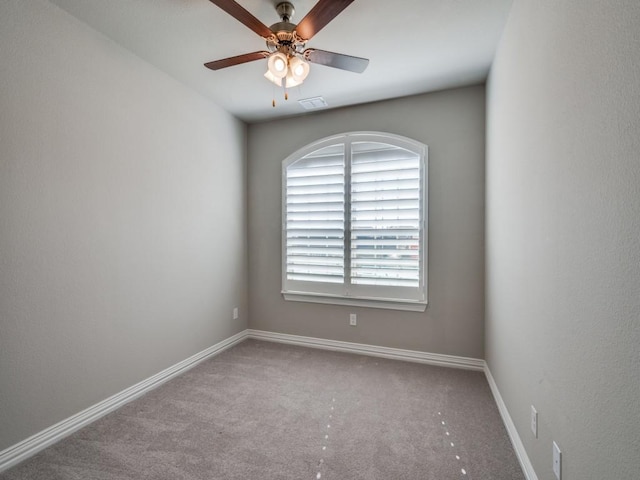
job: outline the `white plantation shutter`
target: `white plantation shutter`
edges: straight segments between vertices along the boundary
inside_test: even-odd
[[[350,204],[351,226],[351,282],[355,284],[409,287],[420,287],[421,187],[420,154],[388,144],[368,142],[352,143],[351,154],[351,200]]]
[[[426,304],[426,146],[399,136],[371,133],[353,133],[329,138],[303,148],[283,162],[283,292],[288,300],[293,295],[305,296],[304,301],[318,301],[317,296],[323,297],[322,303],[345,303],[339,299],[359,299],[366,302],[384,302],[384,308],[401,308],[387,305],[394,302]]]
[[[310,282],[344,284],[345,199],[345,165],[344,144],[328,146],[307,155],[289,166],[285,171],[286,255],[286,280]]]

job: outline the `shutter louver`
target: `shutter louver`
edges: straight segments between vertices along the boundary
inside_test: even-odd
[[[374,142],[353,142],[351,152],[351,180],[350,197],[351,247],[350,280],[352,284],[403,287],[420,287],[420,282],[421,182],[420,155],[396,146]]]
[[[326,147],[311,153],[288,167],[286,171],[286,275],[288,280],[340,284],[344,283],[345,198],[345,165],[344,144]]]

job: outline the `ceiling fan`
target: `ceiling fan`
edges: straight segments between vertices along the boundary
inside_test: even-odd
[[[293,87],[301,84],[309,73],[309,62],[358,73],[362,73],[369,63],[368,59],[311,48],[305,48],[307,42],[355,0],[319,0],[303,19],[297,25],[290,22],[295,9],[290,2],[284,1],[277,4],[275,9],[282,20],[268,27],[240,5],[235,0],[209,0],[252,30],[265,40],[267,49],[205,63],[205,67],[216,70],[266,58],[268,58],[268,70],[264,76],[278,86]]]

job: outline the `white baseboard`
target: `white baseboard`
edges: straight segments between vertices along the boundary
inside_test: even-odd
[[[485,361],[484,371],[498,408],[511,441],[524,474],[527,480],[539,480],[534,470],[530,460],[510,415],[498,389],[497,385]]]
[[[0,452],[0,472],[4,471],[65,437],[186,371],[203,361],[216,355],[248,338],[336,351],[449,367],[484,371],[497,405],[519,461],[527,480],[538,480],[524,447],[489,369],[484,360],[472,358],[430,353],[302,336],[247,329],[200,352],[54,425]]]
[[[247,330],[244,330],[146,379],[68,418],[0,452],[0,472],[4,471],[74,432],[155,388],[176,376],[188,370],[203,361],[222,352],[247,338]]]
[[[424,352],[363,344],[294,335],[278,333],[251,329],[247,330],[249,338],[323,349],[393,359],[441,366],[483,371],[485,364],[484,360],[472,358],[430,353]]]

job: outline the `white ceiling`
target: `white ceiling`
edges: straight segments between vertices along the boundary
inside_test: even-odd
[[[311,39],[307,46],[371,59],[363,75],[313,64],[309,76],[303,85],[290,90],[288,102],[284,100],[282,91],[263,77],[266,67],[266,59],[215,71],[203,67],[204,62],[264,49],[264,41],[252,31],[207,0],[49,0],[145,60],[208,97],[234,115],[249,122],[304,113],[297,99],[323,96],[331,108],[380,100],[477,83],[485,80],[513,0],[407,0],[399,3],[382,0],[357,0]],[[241,5],[268,26],[279,21],[274,5],[279,0],[238,0]],[[297,23],[315,4],[317,0],[292,0],[296,10],[292,22]],[[277,105],[274,109],[270,102],[275,97]]]

